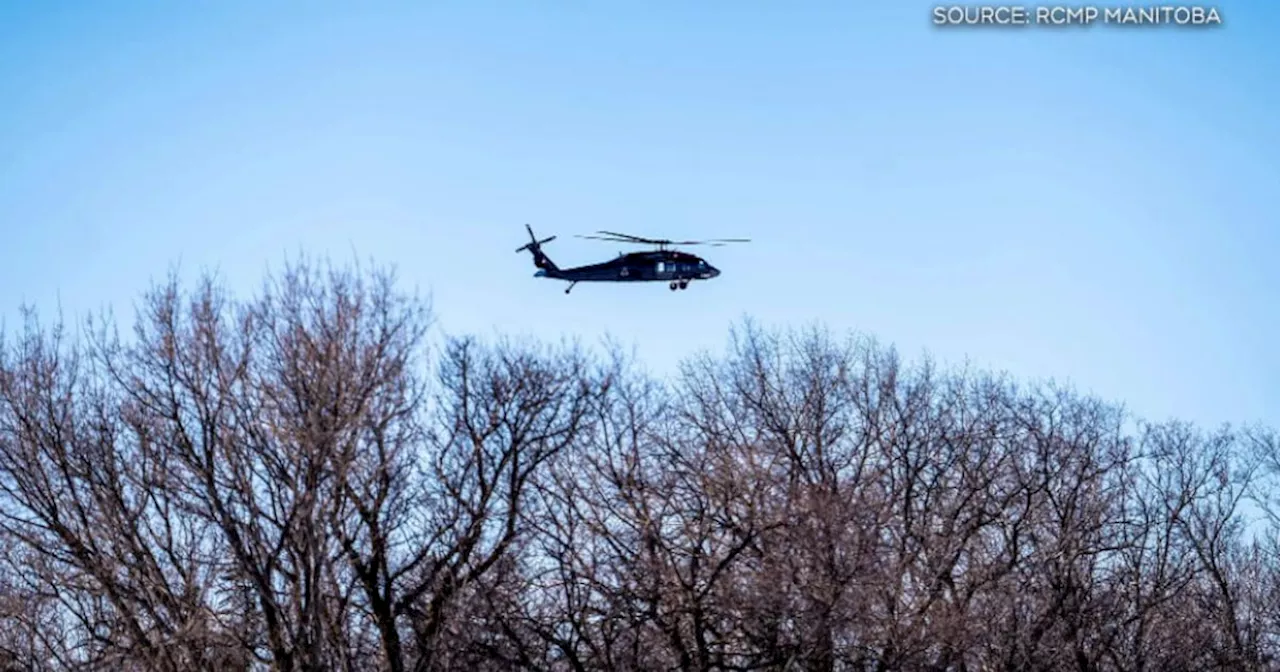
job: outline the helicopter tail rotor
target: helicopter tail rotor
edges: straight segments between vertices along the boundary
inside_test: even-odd
[[[540,240],[536,237],[529,224],[526,224],[526,229],[529,235],[531,242],[520,247],[515,250],[518,253],[528,250],[533,254],[535,266],[549,274],[558,272],[558,268],[542,250],[541,246],[555,239],[555,235]]]
[[[518,253],[527,250],[533,250],[536,254],[542,244],[544,244],[556,239],[555,235],[539,240],[535,236],[529,224],[526,224],[526,228],[530,237],[531,242],[514,250]]]

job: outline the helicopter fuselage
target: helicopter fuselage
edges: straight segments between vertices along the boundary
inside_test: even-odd
[[[635,282],[654,281],[685,284],[693,280],[708,280],[718,276],[720,271],[700,257],[675,250],[659,250],[623,254],[607,262],[562,269],[542,268],[534,276],[577,282]]]

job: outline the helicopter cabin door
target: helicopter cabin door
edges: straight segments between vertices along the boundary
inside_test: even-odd
[[[669,269],[669,265],[662,261],[658,261],[656,264],[656,277],[661,278],[665,277]]]

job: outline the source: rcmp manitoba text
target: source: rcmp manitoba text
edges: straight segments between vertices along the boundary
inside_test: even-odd
[[[1049,5],[1037,6],[1015,5],[938,5],[933,8],[931,16],[933,25],[944,26],[1086,26],[1098,24],[1121,26],[1164,26],[1212,27],[1222,24],[1222,16],[1217,7],[1184,5],[1144,6],[1131,5],[1116,7],[1081,5]]]

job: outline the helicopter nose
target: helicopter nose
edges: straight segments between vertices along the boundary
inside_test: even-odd
[[[709,277],[714,278],[720,275],[721,271],[712,265],[709,269]]]

